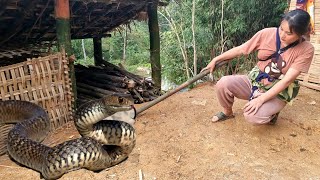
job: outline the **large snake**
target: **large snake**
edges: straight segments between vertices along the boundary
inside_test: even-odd
[[[15,161],[39,172],[46,179],[57,179],[67,172],[81,168],[85,168],[94,171],[102,170],[117,164],[126,159],[133,149],[135,145],[135,130],[131,125],[123,121],[111,120],[101,120],[117,112],[132,110],[133,106],[128,104],[128,100],[124,98],[113,96],[109,96],[98,100],[89,102],[76,110],[74,117],[74,123],[82,137],[64,142],[54,147],[49,147],[40,143],[46,136],[50,130],[50,122],[46,111],[39,106],[31,102],[11,100],[5,101],[0,101],[0,124],[13,123],[17,123],[8,134],[8,138],[7,149],[9,154]]]

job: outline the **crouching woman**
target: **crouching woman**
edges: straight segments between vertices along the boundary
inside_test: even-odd
[[[265,28],[256,33],[250,40],[239,46],[231,49],[220,55],[212,59],[205,69],[210,69],[211,73],[214,69],[216,64],[220,62],[229,60],[242,55],[246,55],[258,50],[257,56],[259,60],[255,66],[248,75],[236,75],[224,76],[217,82],[216,87],[217,95],[219,102],[222,107],[222,111],[213,116],[212,121],[215,122],[228,119],[234,117],[232,108],[235,97],[250,101],[244,105],[244,115],[246,120],[254,124],[260,124],[275,123],[279,113],[283,108],[295,98],[298,93],[299,87],[298,83],[296,79],[302,72],[307,73],[314,55],[314,48],[311,43],[305,40],[303,36],[309,32],[310,28],[310,17],[308,13],[302,10],[293,10],[284,15],[279,27]]]

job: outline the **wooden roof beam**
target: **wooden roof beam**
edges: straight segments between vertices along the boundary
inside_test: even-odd
[[[112,11],[112,7],[111,6],[109,10],[108,10],[102,15],[97,19],[94,20],[96,21],[93,21],[85,26],[90,27],[92,26],[98,22],[102,19],[104,19],[106,15],[107,15]],[[82,32],[87,28],[83,28],[79,29],[79,30],[74,32],[73,34],[75,34],[75,36],[80,33]]]
[[[84,35],[76,36],[72,36],[73,41],[75,39],[85,39],[98,38],[102,38],[111,37],[111,34],[96,34],[92,35],[88,34],[90,35]]]

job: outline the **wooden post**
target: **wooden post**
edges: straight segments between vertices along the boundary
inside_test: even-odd
[[[71,81],[72,85],[72,89],[74,97],[74,102],[76,102],[77,97],[76,82],[75,74],[74,69],[74,62],[75,58],[72,50],[71,41],[70,17],[69,0],[55,0],[55,10],[56,26],[57,40],[58,44],[58,48],[60,52],[64,52],[65,51],[69,60],[69,68]],[[74,105],[75,108],[75,103]]]
[[[159,32],[158,17],[157,12],[158,0],[150,1],[152,0],[149,1],[148,10],[148,22],[150,37],[150,57],[152,74],[152,78],[155,83],[155,87],[157,87],[161,90],[161,72],[160,53],[160,41]]]
[[[94,61],[95,65],[100,65],[103,63],[100,61],[103,61],[102,54],[102,47],[101,38],[93,38],[94,52]]]

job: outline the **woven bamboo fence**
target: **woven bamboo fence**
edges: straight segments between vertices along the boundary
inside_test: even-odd
[[[72,98],[69,74],[68,61],[63,53],[57,53],[49,56],[30,59],[24,62],[2,67],[0,67],[0,100],[23,100],[32,102],[38,104],[46,110],[50,118],[52,130],[57,128],[72,119]],[[4,150],[7,134],[13,125],[0,125],[0,152]]]
[[[308,73],[303,73],[297,78],[300,80],[301,84],[305,86],[313,89],[320,90],[320,6],[319,1],[315,1],[314,3],[314,7],[315,33],[310,35],[310,41],[313,45],[315,49],[315,52],[310,69],[309,69]],[[289,11],[290,10],[296,9],[296,0],[291,0]]]

